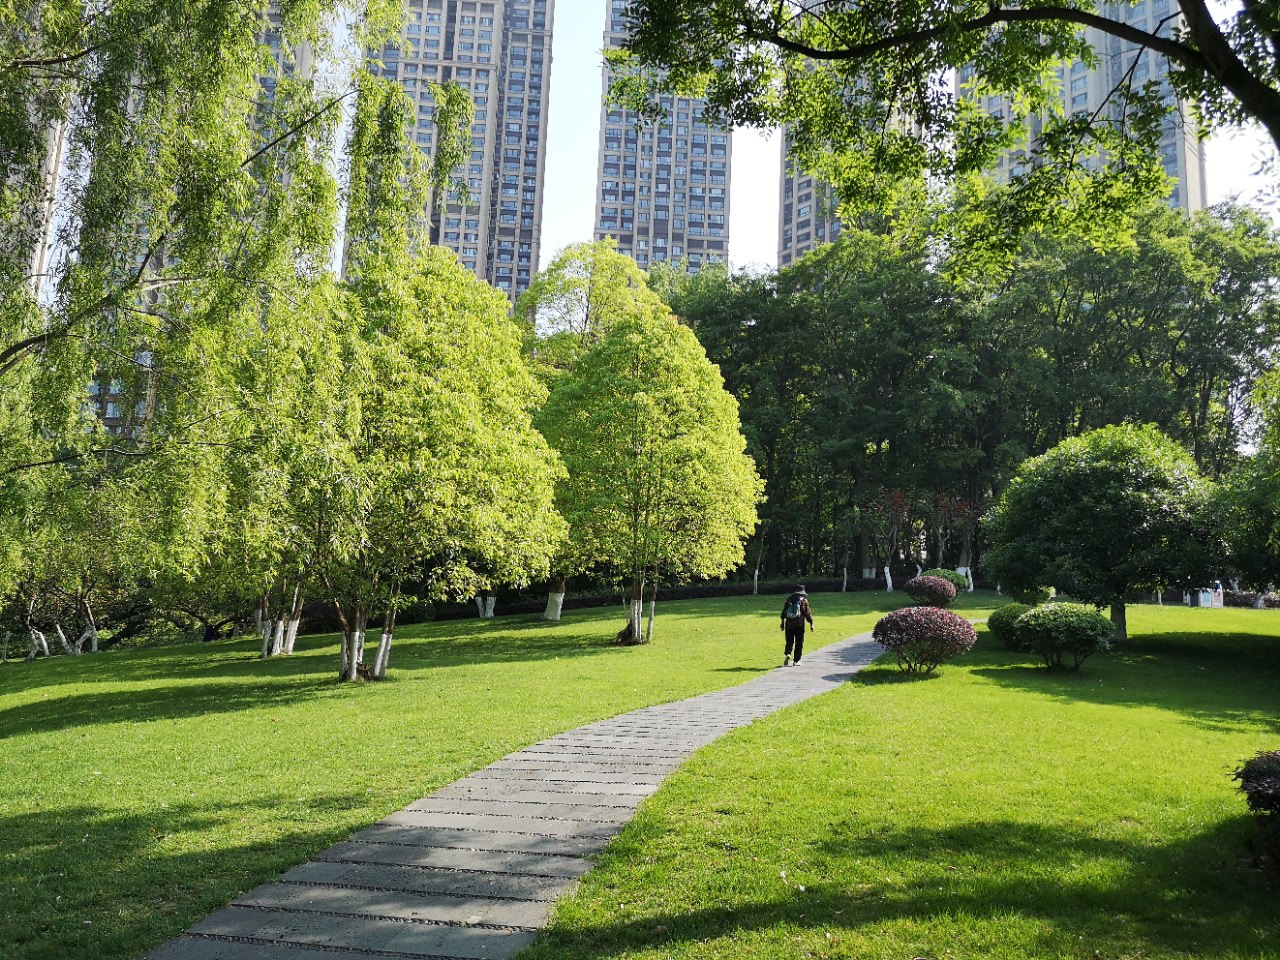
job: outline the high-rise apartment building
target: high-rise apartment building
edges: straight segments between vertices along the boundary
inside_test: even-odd
[[[841,224],[836,212],[837,200],[831,187],[819,179],[796,168],[789,154],[790,138],[789,133],[781,138],[781,166],[777,264],[780,268],[788,266],[821,244],[834,241],[841,231]]]
[[[641,123],[633,114],[608,102],[608,69],[604,75],[594,238],[615,237],[620,252],[632,256],[645,269],[655,261],[686,261],[693,271],[708,262],[727,258],[729,231],[729,193],[732,144],[730,132],[704,123],[704,101],[685,97],[663,97],[666,121]],[[621,46],[626,37],[624,17],[627,0],[608,0],[610,5],[603,45],[610,50]]]
[[[1176,180],[1168,203],[1191,214],[1207,205],[1204,153],[1189,105],[1179,101],[1168,80],[1169,66],[1166,57],[1094,28],[1085,28],[1084,35],[1099,57],[1098,67],[1090,69],[1078,61],[1058,68],[1058,81],[1066,113],[1115,117],[1120,105],[1107,102],[1114,91],[1131,82],[1136,88],[1152,80],[1157,83],[1165,102],[1173,106],[1173,111],[1162,121],[1160,152],[1165,173]],[[1133,3],[1110,2],[1103,4],[1099,12],[1110,19],[1125,22],[1141,30],[1171,37],[1182,19],[1173,0],[1137,0]],[[1027,158],[1016,150],[1002,157],[993,173],[999,181],[1020,173]],[[1012,115],[1008,101],[1002,97],[985,97],[982,105],[990,114],[1008,119]],[[972,67],[956,71],[957,96],[964,96],[974,76]],[[1032,117],[1030,135],[1034,140],[1042,121]]]
[[[407,0],[407,21],[400,43],[379,53],[383,76],[398,80],[418,105],[413,138],[429,153],[434,140],[434,105],[427,84],[453,81],[469,91],[475,107],[471,157],[463,174],[469,185],[472,202],[464,205],[452,201],[433,218],[432,240],[456,252],[464,265],[514,299],[527,288],[538,265],[545,170],[546,127],[552,48],[554,0]]]

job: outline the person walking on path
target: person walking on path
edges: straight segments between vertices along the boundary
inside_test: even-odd
[[[806,620],[811,631],[814,623],[804,585],[798,585],[795,592],[788,596],[782,609],[780,628],[785,631],[785,646],[783,666],[800,666],[802,658]]]

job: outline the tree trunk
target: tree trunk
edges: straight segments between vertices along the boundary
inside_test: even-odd
[[[546,608],[543,615],[544,621],[556,622],[560,621],[567,585],[564,577],[553,580],[548,596]]]
[[[283,654],[284,644],[284,637],[286,625],[286,621],[283,610],[278,613],[272,622],[272,627],[271,632],[272,636],[270,656],[275,657]]]
[[[1117,603],[1112,603],[1110,607],[1110,617],[1115,634],[1115,638],[1117,642],[1125,642],[1127,639],[1127,613],[1125,604],[1122,602]]]
[[[41,653],[46,657],[50,657],[50,653],[44,633],[34,626],[29,626],[30,642],[30,651],[26,659],[31,662]]]
[[[644,576],[632,578],[631,594],[628,603],[628,619],[627,626],[618,634],[618,643],[625,645],[639,645],[642,641],[643,593],[645,582]]]
[[[84,645],[92,639],[94,642],[93,646],[96,653],[96,647],[97,631],[93,624],[87,624],[75,642],[75,654],[80,656],[83,652]]]
[[[78,655],[79,651],[74,648],[67,638],[59,622],[55,621],[55,629],[62,647],[65,653],[74,655]]]
[[[868,532],[864,525],[859,531],[857,541],[857,561],[856,565],[862,572],[862,579],[874,579],[875,571],[870,559],[870,552]]]
[[[0,664],[7,663],[10,637],[10,631],[6,630],[3,639],[3,648],[1,653],[0,651]]]
[[[886,592],[892,593],[894,589],[892,576],[890,571],[890,567],[887,563],[883,568],[886,581]]]
[[[371,677],[375,680],[384,680],[389,663],[395,625],[395,602],[396,596],[394,591],[389,601],[387,610],[384,616],[383,627]]]
[[[356,680],[363,657],[364,636],[367,623],[367,610],[362,602],[358,602],[355,606],[350,620],[347,619],[339,604],[335,604],[343,629],[342,657],[339,678],[341,682]]]
[[[483,616],[487,619],[491,619],[495,616],[496,598],[496,594],[489,593],[485,596],[484,611]]]
[[[266,621],[268,599],[265,593],[259,600],[255,612],[255,631],[263,636],[265,643],[269,630]],[[264,646],[264,656],[266,655]]]
[[[285,633],[283,651],[287,656],[293,653],[299,628],[303,602],[299,584],[295,586],[288,622]]]

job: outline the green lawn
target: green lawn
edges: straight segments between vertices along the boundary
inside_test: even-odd
[[[742,682],[780,663],[782,643],[776,620],[782,596],[662,604],[652,646],[621,649],[608,644],[625,619],[620,607],[571,613],[557,626],[526,618],[455,622],[403,630],[386,683],[337,686],[338,648],[333,636],[301,638],[292,658],[261,662],[255,644],[230,642],[5,665],[0,673],[0,956],[7,960],[130,960],[236,896],[411,801],[522,746],[596,719]],[[811,648],[870,628],[888,599],[871,593],[814,596],[817,625]],[[975,612],[994,598],[977,596]]]
[[[976,650],[932,678],[908,680],[886,665],[876,665],[836,692],[791,708],[716,742],[674,775],[607,851],[576,894],[560,904],[550,931],[525,955],[528,960],[714,958],[1013,958],[1101,960],[1280,957],[1280,890],[1264,888],[1242,854],[1252,826],[1229,773],[1255,751],[1280,747],[1280,614],[1269,611],[1137,607],[1130,610],[1131,644],[1120,653],[1087,661],[1081,674],[1052,675],[999,649],[982,629]]]

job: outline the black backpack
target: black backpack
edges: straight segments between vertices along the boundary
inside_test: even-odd
[[[788,599],[783,611],[783,618],[789,620],[802,618],[803,614],[802,609],[803,596],[797,594]]]

